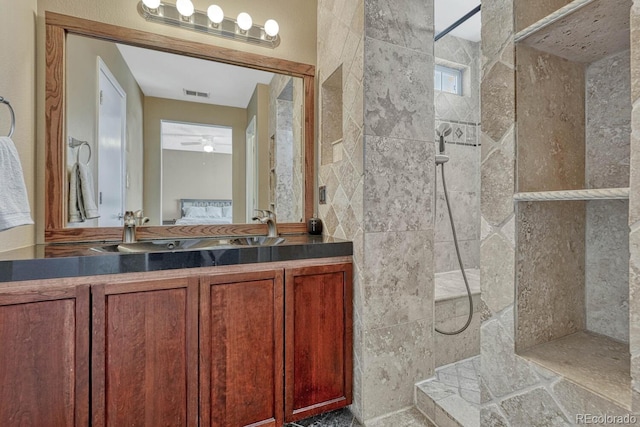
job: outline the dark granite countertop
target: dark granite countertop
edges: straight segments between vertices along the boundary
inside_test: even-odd
[[[190,250],[136,253],[102,252],[93,248],[112,245],[108,243],[88,243],[37,245],[12,251],[0,253],[0,282],[46,279],[167,270],[176,269],[270,262],[344,256],[350,256],[353,252],[352,242],[321,236],[305,235],[285,235],[285,242],[275,246],[220,246],[220,248],[204,250]]]

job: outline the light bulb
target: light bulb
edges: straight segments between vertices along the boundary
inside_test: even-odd
[[[207,15],[210,20],[214,23],[217,24],[221,23],[224,19],[224,14],[222,9],[220,6],[213,4],[215,5],[210,5],[207,10]]]
[[[278,23],[274,20],[270,19],[265,22],[264,26],[264,30],[267,35],[271,37],[275,37],[278,33],[279,31],[279,27]]]
[[[204,152],[211,153],[214,151],[214,147],[210,144],[212,143],[205,144],[203,148]]]
[[[157,9],[159,6],[161,2],[160,0],[142,0],[144,5],[151,9]]]
[[[238,15],[237,20],[237,24],[239,28],[245,31],[249,30],[251,28],[253,24],[252,19],[248,13],[243,12]]]
[[[177,0],[176,5],[176,7],[178,11],[182,16],[186,17],[190,17],[194,12],[194,6],[191,0]]]

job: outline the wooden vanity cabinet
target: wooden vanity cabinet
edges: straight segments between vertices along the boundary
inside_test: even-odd
[[[89,425],[89,286],[62,285],[51,287],[36,287],[0,288],[0,426],[49,426],[54,427],[73,426],[82,427]]]
[[[285,269],[285,276],[285,422],[290,422],[349,405],[352,401],[352,263],[344,263]]]
[[[0,285],[0,426],[25,425],[62,427],[71,426],[281,426],[286,423],[348,405],[352,399],[352,265],[343,258],[330,264],[319,260],[214,268],[63,279],[28,285]]]
[[[198,426],[198,281],[196,277],[182,278],[127,281],[92,286],[92,365],[91,374],[92,406],[92,426]],[[148,276],[158,277],[163,275],[155,273]]]
[[[200,279],[200,352],[201,422],[203,426],[281,426],[283,422],[283,269],[254,272],[205,276]]]

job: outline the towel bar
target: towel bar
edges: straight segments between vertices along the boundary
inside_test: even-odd
[[[7,105],[10,111],[11,117],[11,125],[8,137],[12,137],[13,134],[15,129],[15,114],[13,108],[8,100],[3,97],[0,96],[0,103]]]

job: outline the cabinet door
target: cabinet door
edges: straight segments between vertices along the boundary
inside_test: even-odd
[[[0,426],[85,426],[89,423],[89,288],[85,286],[70,286],[62,289],[30,289],[0,291]]]
[[[92,410],[93,426],[197,426],[197,373],[198,365],[197,318],[198,296],[197,279],[180,279],[149,280],[92,286],[93,319],[92,376]]]
[[[283,424],[283,291],[282,270],[267,271],[202,277],[201,282],[201,359],[200,363],[201,407],[202,426],[279,426]]]
[[[286,333],[285,342],[285,422],[291,422],[313,415],[349,405],[352,399],[352,264],[335,264],[332,265],[287,269],[285,275],[285,329]]]

